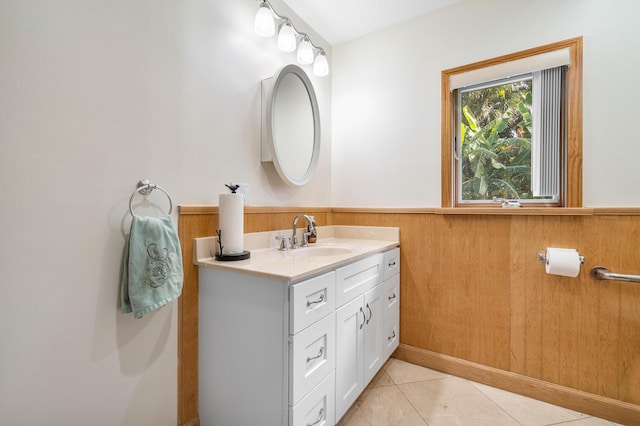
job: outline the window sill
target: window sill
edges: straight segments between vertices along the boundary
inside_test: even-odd
[[[552,207],[499,207],[495,207],[469,207],[447,208],[436,209],[435,213],[445,215],[513,215],[536,216],[589,216],[594,215],[594,208],[574,208]]]

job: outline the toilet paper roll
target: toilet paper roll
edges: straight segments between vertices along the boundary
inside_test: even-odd
[[[223,247],[222,254],[239,254],[243,253],[244,221],[244,199],[243,194],[232,193],[230,194],[219,194],[219,227],[221,231],[221,238]]]
[[[574,249],[547,248],[546,255],[546,273],[555,275],[571,277],[577,277],[580,271],[580,265],[581,265],[579,253]]]

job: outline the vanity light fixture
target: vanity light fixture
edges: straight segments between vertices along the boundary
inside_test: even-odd
[[[270,7],[263,1],[260,5],[255,20],[254,25],[254,29],[257,34],[262,37],[268,37],[272,36],[275,32],[275,26],[273,16]]]
[[[254,29],[257,35],[264,37],[272,37],[275,33],[275,18],[282,22],[278,34],[277,44],[279,49],[286,52],[291,52],[297,48],[296,58],[299,63],[304,65],[313,64],[313,74],[320,77],[328,75],[329,71],[329,66],[324,49],[314,44],[306,33],[298,31],[290,20],[285,16],[279,15],[273,8],[268,0],[260,0],[259,8],[255,18]],[[298,45],[298,39],[301,41]]]
[[[306,65],[311,64],[314,60],[314,54],[313,49],[309,40],[308,37],[304,37],[300,43],[298,47],[297,54],[297,59],[300,64]]]
[[[292,26],[290,21],[286,20],[281,26],[278,36],[278,48],[285,52],[290,52],[296,49],[296,44],[297,44],[295,31]]]
[[[328,61],[327,60],[324,52],[320,52],[316,57],[313,65],[313,69],[314,75],[321,77],[328,75],[329,71]]]

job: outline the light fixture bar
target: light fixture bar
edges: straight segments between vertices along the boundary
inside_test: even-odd
[[[307,55],[302,55],[305,59],[303,64],[309,64],[314,63],[314,74],[318,76],[324,76],[328,74],[328,66],[326,54],[323,48],[315,44],[307,33],[298,30],[293,22],[286,16],[278,14],[268,0],[260,0],[259,13],[264,13],[261,9],[269,9],[273,16],[277,19],[283,22],[282,26],[289,25],[293,30],[295,35],[299,37],[301,41],[300,44],[305,42],[310,44],[312,49],[312,57],[310,62],[308,56],[308,46],[305,46],[307,50]],[[274,33],[269,32],[268,35],[263,32],[259,32],[256,25],[256,33],[261,36],[266,37],[270,36]],[[320,61],[320,67],[316,66],[315,61]],[[300,61],[300,51],[297,55],[299,63]],[[273,31],[279,35],[280,35],[280,31]],[[319,74],[316,70],[322,70]],[[295,46],[294,48],[290,50],[295,50]]]

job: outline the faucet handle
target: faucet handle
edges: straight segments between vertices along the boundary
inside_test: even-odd
[[[280,236],[275,235],[275,239],[280,241],[280,245],[279,250],[282,251],[287,251],[289,248],[287,242],[288,244],[288,238],[283,234]]]
[[[308,238],[311,233],[309,232],[303,232],[302,234],[303,238],[302,240],[301,247],[307,247],[308,245]]]

